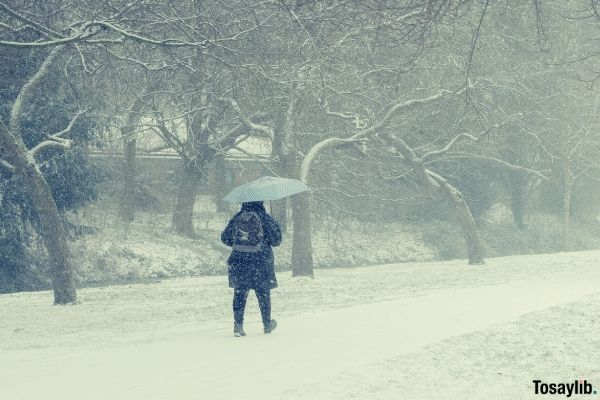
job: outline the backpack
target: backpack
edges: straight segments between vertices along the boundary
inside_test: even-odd
[[[233,250],[241,252],[254,253],[261,251],[264,237],[264,233],[260,216],[256,212],[250,211],[243,211],[236,219],[234,223],[233,236]]]

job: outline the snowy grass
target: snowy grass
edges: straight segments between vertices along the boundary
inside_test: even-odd
[[[68,217],[72,223],[85,225],[97,229],[96,233],[79,237],[71,243],[79,284],[86,286],[122,282],[136,282],[186,276],[220,275],[227,274],[226,259],[231,250],[220,243],[220,234],[231,215],[216,212],[213,203],[208,196],[201,196],[196,206],[194,222],[198,236],[194,240],[174,234],[170,228],[170,214],[138,212],[134,221],[127,230],[119,218],[115,205],[107,201],[93,204]],[[397,262],[425,261],[434,260],[434,253],[425,246],[418,227],[396,223],[384,225],[373,223],[359,223],[352,220],[343,226],[334,221],[319,221],[318,228],[313,231],[313,255],[316,268],[346,267]],[[286,233],[282,245],[275,249],[276,268],[281,271],[290,269],[292,238],[290,233]]]
[[[148,282],[174,277],[223,275],[227,272],[226,261],[230,249],[220,243],[220,233],[232,214],[218,213],[210,196],[200,196],[195,208],[194,223],[198,236],[192,239],[174,234],[171,230],[171,213],[138,212],[134,221],[127,229],[118,216],[117,206],[111,198],[102,199],[69,216],[71,223],[90,226],[96,229],[95,234],[80,236],[71,243],[79,286],[104,285],[114,283]],[[362,222],[321,217],[313,225],[313,255],[316,268],[351,267],[389,263],[418,262],[467,258],[465,244],[458,226],[447,221],[430,221],[421,225],[393,222]],[[506,211],[499,216],[497,212],[481,222],[479,228],[488,258],[516,254],[534,254],[555,252],[561,248],[559,217],[550,215],[529,215],[527,229],[518,231]],[[595,222],[584,224],[573,220],[571,232],[571,250],[587,250],[600,248],[600,223]],[[280,247],[275,248],[276,270],[283,271],[290,270],[292,236],[287,232]]]
[[[484,220],[479,223],[478,230],[482,239],[487,257],[493,257],[522,254],[537,254],[557,252],[562,249],[562,222],[559,216],[544,214],[533,214],[528,217],[528,223],[525,229],[521,230],[517,229],[511,218],[494,221]],[[422,226],[423,233],[422,237],[426,246],[432,249],[437,259],[445,260],[459,258],[467,258],[466,249],[459,226],[446,221],[430,221]],[[569,243],[569,251],[591,250],[600,248],[600,223],[596,221],[585,222],[574,220],[571,223]]]

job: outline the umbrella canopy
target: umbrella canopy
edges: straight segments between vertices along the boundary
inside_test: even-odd
[[[239,202],[237,203],[254,201],[277,200],[302,192],[310,190],[301,180],[294,179],[266,176],[239,186],[235,188],[228,194],[224,198],[225,201],[232,203]]]

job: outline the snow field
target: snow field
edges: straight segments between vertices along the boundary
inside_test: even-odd
[[[570,381],[579,376],[594,382],[600,362],[597,331],[600,306],[600,251],[491,259],[486,266],[468,266],[461,262],[389,265],[376,267],[320,271],[316,279],[292,279],[286,274],[280,274],[281,287],[274,292],[274,313],[281,326],[271,335],[262,335],[255,298],[251,295],[247,308],[247,338],[235,339],[231,335],[230,292],[223,277],[175,279],[153,284],[82,289],[79,306],[51,307],[51,292],[27,293],[0,296],[0,318],[9,328],[1,330],[0,389],[1,398],[122,399],[232,399],[379,399],[490,398],[507,399],[532,398],[531,379]]]

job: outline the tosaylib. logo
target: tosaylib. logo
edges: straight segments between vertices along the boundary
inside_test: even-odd
[[[532,381],[534,385],[534,393],[537,395],[563,395],[570,398],[573,395],[597,395],[597,390],[593,388],[592,384],[585,380],[581,380],[570,383],[548,383],[538,379]]]

